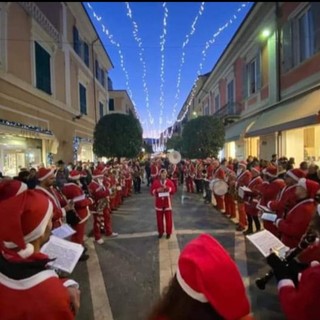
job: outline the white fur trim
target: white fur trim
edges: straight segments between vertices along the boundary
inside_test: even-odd
[[[318,204],[317,207],[317,212],[320,217],[320,204]]]
[[[297,185],[300,186],[306,190],[307,190],[306,182],[306,178],[303,178],[299,179],[299,180]]]
[[[179,284],[185,293],[192,298],[198,301],[203,303],[207,303],[208,301],[204,294],[198,292],[191,288],[185,281],[182,277],[180,271],[178,267],[177,269],[176,276]]]
[[[266,175],[270,177],[276,178],[277,176],[278,178],[278,173],[275,175],[272,174],[267,171],[266,170],[265,175]]]
[[[70,279],[66,280],[64,283],[63,281],[63,286],[66,287],[74,287],[78,289],[79,289],[79,284],[75,281],[73,279]]]
[[[16,196],[17,196],[28,189],[27,183],[26,185],[25,183],[22,182],[21,181],[21,185],[19,189],[16,194]]]
[[[40,178],[37,179],[40,181],[42,181],[49,177],[49,176],[54,174],[55,169],[52,168],[46,175]]]
[[[278,291],[280,291],[281,288],[289,286],[290,287],[295,287],[293,281],[290,279],[282,279],[284,280],[280,280],[277,287],[278,287]]]
[[[314,267],[320,265],[320,262],[315,260],[311,262],[310,265],[312,267]]]
[[[296,181],[298,182],[299,181],[299,177],[298,177],[292,173],[293,172],[289,170],[289,172],[288,170],[286,174]]]
[[[58,278],[58,275],[52,270],[45,270],[35,275],[25,279],[20,280],[16,280],[6,277],[4,274],[0,273],[0,283],[4,285],[5,287],[16,290],[27,290],[41,283],[50,278]]]
[[[25,258],[29,256],[33,253],[33,247],[30,243],[31,242],[36,239],[43,235],[48,224],[50,219],[52,218],[53,207],[52,203],[50,202],[48,198],[48,207],[44,217],[40,223],[33,231],[23,237],[26,244],[26,249],[22,249],[17,253],[23,258]],[[4,240],[4,243],[5,247],[10,249],[18,247],[15,243],[11,242],[5,242]],[[30,244],[32,247],[31,249]]]
[[[32,244],[28,243],[26,244],[26,248],[18,251],[17,253],[21,258],[25,259],[31,256],[34,252],[34,246]]]
[[[270,210],[270,205],[272,202],[273,201],[268,201],[267,206]]]
[[[75,176],[68,175],[70,176],[68,178],[71,180],[79,180],[80,178],[80,174],[79,174]]]
[[[284,220],[282,219],[277,219],[275,222],[276,227],[278,228],[279,226],[280,221]]]

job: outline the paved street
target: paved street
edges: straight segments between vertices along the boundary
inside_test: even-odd
[[[244,237],[241,233],[235,231],[235,224],[225,217],[211,206],[203,203],[201,195],[182,193],[182,186],[174,198],[173,205],[175,233],[170,240],[157,238],[155,212],[153,206],[154,200],[145,184],[142,184],[142,193],[125,200],[124,204],[112,214],[114,232],[119,232],[120,236],[113,239],[107,239],[103,245],[94,244],[90,236],[86,242],[89,248],[90,259],[86,262],[79,262],[72,276],[81,285],[81,308],[77,320],[141,320],[145,318],[152,305],[157,299],[162,289],[166,285],[175,271],[178,256],[181,249],[192,239],[203,232],[207,232],[217,238],[228,251],[235,260],[240,269],[250,297],[255,318],[263,320],[268,319],[276,320],[285,319],[280,312],[274,280],[269,283],[265,292],[257,289],[254,282],[256,278],[265,274],[268,270],[262,256]],[[90,235],[92,222],[88,221],[88,235]]]

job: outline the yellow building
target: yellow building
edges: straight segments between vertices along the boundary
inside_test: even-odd
[[[108,86],[108,72],[113,66],[90,19],[81,3],[61,2],[1,2],[0,7],[0,112],[0,170],[5,175],[16,175],[21,167],[37,166],[41,164],[48,165],[60,159],[70,163],[76,160],[93,160],[92,144],[94,126],[101,114],[106,114],[109,103]]]

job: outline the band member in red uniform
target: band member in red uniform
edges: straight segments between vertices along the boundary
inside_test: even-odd
[[[166,226],[166,236],[168,240],[172,233],[173,222],[172,221],[172,205],[171,196],[176,192],[175,187],[173,183],[170,179],[167,179],[167,171],[164,169],[160,169],[160,178],[153,181],[151,188],[151,193],[155,198],[155,206],[157,218],[157,225],[159,236],[159,238],[162,238],[164,231],[164,223],[163,219],[165,218]]]
[[[58,191],[54,189],[53,184],[54,186],[55,180],[54,169],[46,168],[42,167],[37,173],[37,178],[39,182],[35,189],[37,191],[47,196],[53,205],[53,229],[54,229],[62,225],[62,218],[66,218],[66,212],[73,209],[73,203],[62,202],[63,200],[57,195]]]
[[[285,186],[285,182],[282,179],[278,178],[278,170],[275,166],[270,166],[266,168],[265,173],[265,179],[270,183],[266,184],[263,184],[260,189],[261,193],[261,197],[260,202],[261,205],[266,206],[270,202],[268,201],[276,200],[278,197],[280,193]],[[273,223],[274,222],[263,220],[263,224],[264,228],[274,234],[275,236],[280,237],[279,231],[278,230]]]
[[[320,260],[320,251],[318,250],[318,256],[313,256],[314,260],[304,261],[308,263],[297,263],[294,259],[288,262],[282,260],[274,253],[267,257],[267,262],[272,268],[278,284],[278,291],[280,304],[286,319],[290,320],[311,319],[313,320],[320,319],[319,299],[320,295],[320,265],[318,261]],[[306,233],[307,234],[315,236],[319,241],[320,235],[320,206],[319,203],[314,212],[313,217]],[[299,261],[301,256],[312,247],[316,247],[310,244],[299,256]],[[318,191],[316,196],[320,196],[320,192]]]
[[[248,185],[248,187],[252,192],[246,197],[245,198],[245,210],[247,215],[248,223],[248,228],[244,233],[245,235],[252,234],[253,232],[253,220],[255,224],[256,231],[260,231],[261,227],[261,226],[258,215],[259,211],[256,207],[258,203],[258,202],[257,198],[260,196],[259,189],[263,182],[263,180],[260,175],[260,168],[258,167],[252,167],[251,170],[252,178]]]
[[[277,199],[276,200],[272,200],[267,203],[267,207],[269,207],[271,211],[275,212],[279,218],[285,218],[288,211],[297,203],[296,190],[297,183],[301,178],[305,178],[305,173],[300,169],[293,169],[288,171],[284,177],[284,180],[286,185],[281,191]]]
[[[225,172],[226,168],[225,166],[226,160],[225,160],[220,164],[217,160],[213,163],[215,168],[214,175],[214,179],[219,179],[225,181],[226,177],[226,173]],[[214,194],[214,196],[216,200],[217,205],[217,209],[221,211],[221,212],[225,212],[224,203],[224,196],[220,196],[216,194]]]
[[[50,260],[48,256],[40,252],[41,246],[49,240],[52,226],[53,206],[48,197],[34,190],[28,190],[0,202],[0,217],[1,221],[0,228],[1,249],[0,258],[0,319],[31,319],[38,320],[43,319],[54,320],[63,319],[70,320],[74,319],[80,305],[80,293],[77,283],[72,280],[60,279],[55,271],[46,267]]]
[[[296,204],[287,214],[286,219],[277,219],[275,223],[281,235],[281,240],[284,244],[290,248],[295,248],[299,243],[302,236],[306,231],[314,213],[315,207],[315,203],[314,198],[316,194],[320,187],[318,183],[314,181],[307,179],[304,178],[300,179],[296,188],[296,196],[298,200]]]
[[[178,164],[172,164],[172,162],[169,166],[168,170],[168,174],[173,183],[174,183],[176,191],[178,190],[179,173],[179,169],[177,165]]]
[[[104,242],[101,236],[101,227],[103,221],[106,237],[114,237],[119,235],[116,233],[112,232],[112,226],[110,204],[109,205],[110,200],[109,197],[110,195],[109,190],[104,187],[102,183],[103,175],[101,171],[97,169],[95,169],[92,174],[92,180],[88,187],[89,192],[94,201],[94,203],[90,206],[90,210],[93,215],[93,231],[96,243],[103,244]]]
[[[247,165],[246,161],[240,161],[238,165],[237,176],[236,187],[238,193],[239,187],[244,186],[248,186],[249,183],[251,179],[251,175],[250,171],[246,169]],[[246,226],[247,226],[247,219],[246,215],[245,208],[244,200],[242,199],[238,196],[237,198],[238,208],[239,219],[239,223],[236,229],[238,231],[244,231]]]
[[[186,184],[187,192],[190,193],[194,193],[194,188],[193,183],[195,176],[195,168],[193,164],[190,160],[186,160],[185,163],[184,172]]]
[[[76,233],[71,237],[71,241],[78,243],[82,245],[84,241],[85,227],[87,221],[90,216],[89,205],[93,204],[93,200],[85,195],[82,189],[79,184],[80,182],[80,172],[76,170],[72,170],[69,174],[69,178],[72,182],[64,184],[61,192],[65,195],[68,200],[72,200],[74,204],[75,209],[80,219],[81,219],[79,223],[74,226]],[[83,255],[82,259],[83,261],[89,257],[88,255]]]

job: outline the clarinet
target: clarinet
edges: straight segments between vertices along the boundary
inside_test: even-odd
[[[311,233],[307,233],[300,241],[300,242],[296,248],[292,250],[284,260],[284,262],[288,263],[291,261],[304,250],[310,245],[314,243],[317,237],[315,234]],[[266,285],[269,281],[274,275],[274,273],[272,269],[270,271],[265,274],[262,278],[257,278],[255,282],[257,287],[261,290],[265,289]]]

